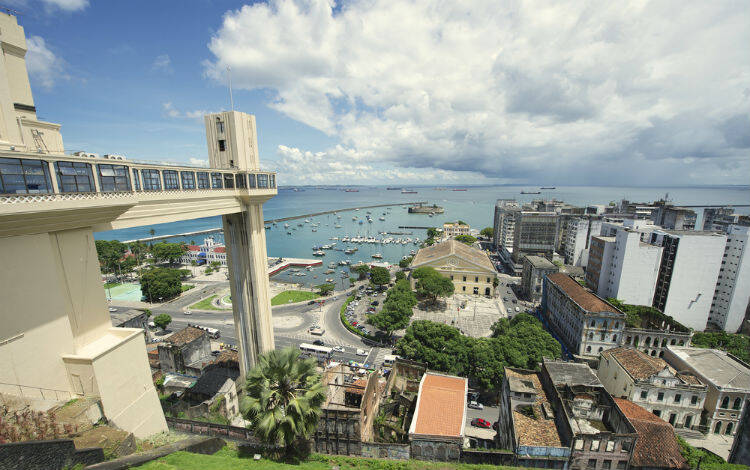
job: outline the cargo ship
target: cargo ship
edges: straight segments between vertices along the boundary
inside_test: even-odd
[[[400,190],[403,188],[397,187],[388,187],[385,189],[390,190]]]
[[[542,193],[539,191],[534,192],[530,191],[521,191],[520,194],[537,195]]]
[[[402,189],[401,192],[401,194],[417,194],[417,191],[412,190]]]
[[[553,190],[557,188],[555,187],[542,187],[539,189],[546,190]]]
[[[359,192],[359,190],[357,189],[345,189],[345,192]]]

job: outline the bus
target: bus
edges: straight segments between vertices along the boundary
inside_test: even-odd
[[[306,343],[302,343],[299,347],[300,351],[304,354],[316,357],[319,361],[326,360],[330,359],[332,352],[332,348],[324,346],[319,346],[311,344]]]
[[[383,364],[385,367],[389,367],[393,365],[394,362],[398,359],[399,359],[399,356],[395,355],[386,355],[385,357],[384,355],[384,360]]]
[[[220,336],[220,332],[218,329],[197,325],[191,325],[197,328],[201,329],[207,332],[208,336],[213,339],[218,339]]]

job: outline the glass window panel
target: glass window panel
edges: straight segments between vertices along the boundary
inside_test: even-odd
[[[261,188],[268,188],[268,175],[266,174],[259,174],[257,175],[258,179],[258,187]]]
[[[100,186],[102,192],[131,191],[127,168],[127,167],[123,165],[98,164],[97,166],[99,174]]]
[[[223,174],[224,183],[224,187],[230,189],[234,188],[234,178],[233,174],[232,174],[227,173]]]
[[[209,189],[210,185],[209,176],[207,172],[199,172],[197,173],[198,183],[198,188],[201,189]]]
[[[270,187],[272,188],[276,188],[276,182],[275,175],[271,174],[273,175],[269,175],[270,177]]]
[[[160,174],[159,170],[143,169],[141,172],[143,180],[143,189],[147,191],[156,191],[161,190],[161,181]]]
[[[239,173],[235,175],[236,187],[242,189],[246,188],[247,186],[246,182],[247,184],[246,175],[243,173]]]
[[[114,171],[111,167],[110,165],[99,165],[99,174],[102,176],[114,176]]]
[[[164,189],[179,189],[179,185],[178,180],[177,171],[171,170],[165,170],[162,172],[164,180]]]
[[[211,173],[211,177],[212,187],[214,189],[219,189],[223,188],[223,183],[222,174],[220,173]]]
[[[248,179],[248,188],[256,188],[256,175],[254,174],[249,174],[247,175]]]
[[[191,171],[182,171],[181,174],[182,190],[188,190],[195,189],[195,173]]]
[[[57,174],[58,183],[60,192],[91,192],[93,185],[93,174],[90,164],[81,162],[55,162],[55,167]]]
[[[139,170],[137,169],[133,169],[133,176],[134,188],[136,191],[140,191],[141,189],[140,179]]]

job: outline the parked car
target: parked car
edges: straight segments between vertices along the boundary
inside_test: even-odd
[[[316,302],[314,300],[310,300],[307,305],[314,305]]]
[[[483,410],[483,405],[480,403],[474,400],[473,400],[469,402],[468,407],[473,409],[482,410]]]
[[[345,350],[344,347],[340,346],[334,346],[332,349],[337,352],[342,352],[342,354]]]
[[[314,345],[323,346],[325,345],[324,341],[320,339],[316,339],[313,343]]]
[[[491,423],[488,421],[482,418],[475,418],[471,420],[471,425],[476,427],[485,428],[491,428]]]
[[[362,349],[357,349],[356,351],[356,355],[359,356],[368,356],[368,352]]]
[[[378,306],[379,304],[380,303],[376,300],[372,302],[371,301],[371,306]]]
[[[357,323],[359,322],[355,321],[351,323],[353,325],[351,326],[355,326],[355,327],[359,324]]]

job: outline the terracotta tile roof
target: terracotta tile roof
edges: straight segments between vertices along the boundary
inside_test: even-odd
[[[212,364],[219,365],[223,367],[234,368],[239,368],[239,363],[238,352],[230,349],[226,349],[221,351],[219,355],[210,363]]]
[[[435,436],[461,437],[464,421],[466,402],[467,378],[463,378],[426,373],[421,384],[414,420],[417,422],[412,424],[412,433]]]
[[[216,253],[224,253],[226,252],[226,248],[224,247],[216,247],[212,250]]]
[[[197,245],[188,245],[188,247],[187,247],[189,251],[200,251],[200,247]]]
[[[165,342],[175,345],[180,346],[191,342],[205,334],[206,334],[204,330],[199,329],[192,326],[189,326],[175,333],[166,339]]]
[[[614,398],[617,405],[635,428],[638,435],[631,462],[633,467],[651,467],[675,469],[688,469],[687,463],[681,454],[679,445],[672,426],[633,402],[619,398]]]
[[[357,394],[359,395],[363,395],[367,386],[368,381],[364,378],[359,378],[346,387],[345,391],[349,393]]]
[[[603,312],[610,312],[621,313],[620,311],[583,287],[571,277],[562,273],[553,273],[546,276],[550,281],[556,285],[580,306],[587,311],[596,313]]]
[[[412,263],[412,267],[415,268],[431,262],[449,255],[455,255],[461,258],[490,271],[495,272],[494,266],[485,252],[481,250],[468,246],[461,242],[452,239],[428,247],[422,248],[418,251]]]
[[[627,372],[635,379],[639,380],[648,378],[659,372],[669,365],[662,359],[649,356],[642,352],[633,348],[627,347],[621,347],[608,350],[601,353],[604,357],[611,357],[618,361]]]
[[[543,407],[551,409],[546,391],[542,387],[538,372],[505,368],[505,373],[508,378],[514,378],[530,382],[536,391],[535,401],[532,407],[536,418],[530,417],[518,411],[513,410],[514,428],[518,446],[563,447],[554,419],[546,417]]]

